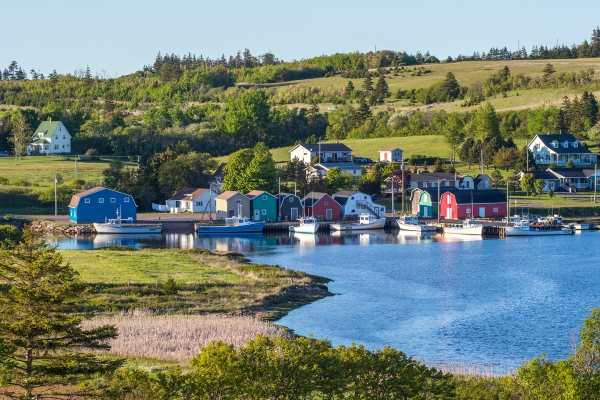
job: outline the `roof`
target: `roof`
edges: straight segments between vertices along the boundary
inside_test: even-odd
[[[489,176],[486,174],[478,174],[473,180],[476,187],[482,181],[489,180]]]
[[[51,136],[57,128],[61,125],[61,121],[43,121],[45,122],[41,122],[37,129],[35,130],[34,137],[38,137],[39,133],[43,133],[43,137],[46,138],[50,138]]]
[[[587,153],[591,153],[588,149],[583,146],[572,134],[543,134],[537,136],[548,149],[553,152],[558,154]],[[559,145],[557,148],[553,147],[552,142],[557,141]],[[574,148],[573,143],[578,141],[578,146]],[[563,147],[564,142],[568,142],[567,148]]]
[[[214,199],[227,200],[237,194],[246,197],[245,195],[237,191],[225,191],[218,196]]]
[[[553,168],[546,170],[551,172],[555,175],[564,178],[586,178],[592,176],[594,173],[594,169],[578,168]],[[552,179],[557,179],[556,177]]]
[[[328,195],[327,193],[319,192],[315,192],[311,191],[302,199],[306,206],[311,206],[319,201],[323,197]]]
[[[378,151],[381,152],[393,151],[397,150],[402,151],[402,149],[395,147],[397,148],[383,148],[380,150]]]
[[[351,152],[352,150],[347,146],[341,143],[320,143],[321,152],[340,151],[344,151]],[[291,152],[295,150],[299,146],[303,147],[312,152],[319,151],[319,144],[318,143],[314,144],[299,144],[288,151]]]
[[[431,203],[438,203],[438,187],[434,188],[426,188],[420,189],[422,188],[414,189],[411,193],[411,200],[418,194],[419,196],[424,192],[428,193],[431,199]],[[447,192],[451,192],[466,191],[455,187],[440,187],[440,196]],[[471,190],[466,190],[469,191]]]
[[[456,191],[445,191],[442,196],[446,193],[450,192],[455,197],[457,204],[470,204],[471,202],[476,203],[506,203],[507,199],[505,193],[499,190],[460,190]]]
[[[254,190],[246,194],[246,198],[247,197],[250,199],[252,199],[260,195],[265,194],[270,195],[268,196],[277,197],[265,191],[261,190]]]
[[[548,180],[559,180],[559,178],[554,174],[548,170],[549,171],[534,171],[522,172],[522,174],[529,173],[533,175],[535,180],[539,179]]]
[[[356,194],[360,193],[362,192],[356,191],[340,191],[333,194],[333,199],[341,205],[345,205],[347,202],[349,197]]]
[[[456,179],[454,174],[447,172],[436,172],[432,173],[411,173],[410,178],[411,176],[411,182],[433,181],[442,180],[450,180],[454,181]]]
[[[133,196],[129,194],[110,189],[104,187],[98,186],[93,188],[92,188],[82,192],[73,195],[69,204],[69,207],[77,207],[79,203],[80,199],[92,194],[105,190],[107,190],[125,195],[125,196],[129,196],[133,198]]]
[[[212,176],[215,177],[220,176],[218,177],[223,177],[224,175],[223,170],[227,163],[222,162],[217,168],[215,171]]]
[[[168,200],[185,200],[183,199],[191,200],[195,199],[200,196],[204,193],[210,189],[202,188],[191,188],[187,187],[182,189],[169,198]]]
[[[285,198],[289,196],[294,196],[299,198],[297,199],[300,199],[299,196],[298,196],[294,194],[282,192],[274,196],[278,198],[278,199],[282,199]]]
[[[362,167],[352,162],[336,162],[332,163],[319,163],[312,167],[319,170],[318,166],[319,167],[328,170],[332,168],[337,167],[343,170],[357,169],[361,169]]]

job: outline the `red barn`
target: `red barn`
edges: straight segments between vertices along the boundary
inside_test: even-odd
[[[341,206],[331,196],[326,193],[316,192],[311,192],[304,197],[303,201],[306,216],[313,216],[322,220],[339,220],[341,217]]]
[[[447,219],[461,219],[471,217],[505,217],[507,213],[507,199],[504,192],[497,190],[461,190],[459,191],[449,191],[442,194],[440,203],[441,215]]]

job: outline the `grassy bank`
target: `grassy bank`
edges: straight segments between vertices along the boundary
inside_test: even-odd
[[[327,279],[276,266],[249,264],[239,253],[217,253],[202,249],[185,250],[167,249],[151,249],[135,250],[118,248],[89,251],[61,251],[63,256],[80,274],[82,281],[89,283],[95,309],[102,312],[112,313],[124,310],[143,309],[163,314],[174,313],[196,314],[203,313],[219,313],[256,315],[264,319],[273,320],[281,317],[291,310],[329,295],[325,284]],[[176,293],[169,289],[168,279],[173,279],[176,285]]]

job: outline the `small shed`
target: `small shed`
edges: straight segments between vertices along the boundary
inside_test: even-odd
[[[402,162],[403,158],[403,150],[399,148],[384,148],[380,150],[379,149],[380,161],[383,162]]]
[[[288,193],[281,193],[276,196],[278,200],[278,220],[285,221],[295,221],[300,217],[304,215],[304,210],[302,202],[300,198],[296,195]]]
[[[339,220],[341,217],[341,206],[331,196],[326,193],[318,192],[310,192],[304,197],[303,202],[306,216],[313,216],[321,220]]]
[[[245,195],[250,199],[252,212],[252,217],[254,221],[277,221],[277,197],[265,191],[257,190],[253,190]]]
[[[505,217],[507,213],[507,198],[504,192],[497,190],[456,190],[454,191],[446,191],[441,196],[441,212],[443,217],[449,219],[458,219],[473,217]]]
[[[108,219],[115,218],[118,210],[122,219],[137,219],[137,215],[136,211],[137,207],[132,196],[121,192],[98,186],[74,195],[71,200],[69,206],[69,213],[70,221],[77,223],[84,223],[103,222]]]
[[[215,197],[216,209],[216,215],[217,219],[223,219],[238,216],[250,218],[251,212],[251,206],[250,199],[238,191],[226,191]]]

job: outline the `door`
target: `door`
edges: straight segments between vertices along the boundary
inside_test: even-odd
[[[332,220],[332,209],[326,209],[326,220]]]
[[[479,210],[479,217],[485,217],[485,207],[480,207]]]
[[[451,207],[448,207],[447,210],[446,214],[446,218],[451,219],[453,219],[453,211]]]
[[[228,217],[230,218],[234,216],[234,210],[228,210]]]
[[[259,221],[260,219],[260,210],[255,210],[254,213],[254,219],[255,221]]]
[[[384,152],[384,161],[388,161],[388,153],[386,152]]]
[[[291,208],[290,211],[290,220],[297,220],[298,218],[298,208]]]
[[[423,207],[423,217],[425,217],[426,218],[430,216],[429,213],[429,207],[425,206],[427,207]]]

